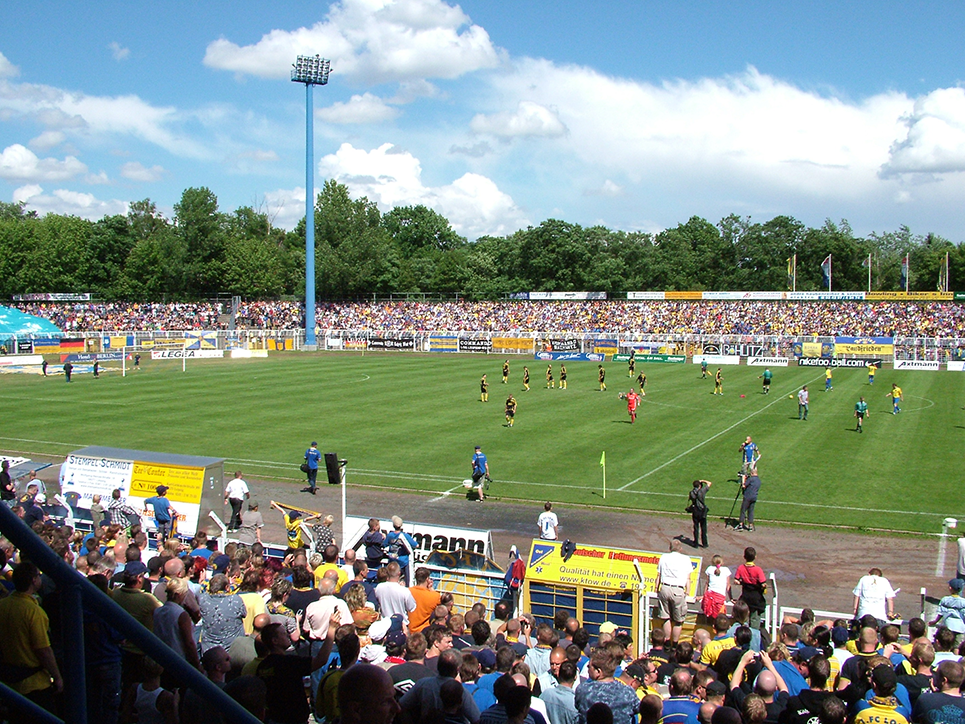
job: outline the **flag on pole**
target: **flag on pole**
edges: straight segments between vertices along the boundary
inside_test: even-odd
[[[821,268],[824,279],[824,283],[827,285],[830,292],[831,278],[831,253],[821,262]]]
[[[601,454],[600,466],[605,468],[605,451]]]
[[[937,286],[937,291],[942,292],[947,291],[947,274],[948,254],[947,251],[944,259],[943,259],[939,269],[939,272]]]
[[[792,289],[793,283],[793,279],[792,258],[788,256],[787,263],[787,284],[789,289]]]
[[[862,262],[861,266],[864,268],[870,268],[872,263],[872,255],[870,252],[867,257]]]
[[[907,254],[902,258],[901,269],[901,276],[900,285],[906,292],[908,291],[909,275],[909,255]]]
[[[606,499],[606,478],[605,455],[605,451],[603,451],[600,461],[600,465],[603,471],[603,499]]]

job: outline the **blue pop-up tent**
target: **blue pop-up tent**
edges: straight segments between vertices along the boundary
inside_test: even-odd
[[[0,306],[0,342],[4,343],[15,337],[21,338],[30,335],[48,337],[63,336],[63,331],[47,319],[25,313],[13,308]]]

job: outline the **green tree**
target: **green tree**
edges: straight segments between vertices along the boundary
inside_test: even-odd
[[[186,250],[187,292],[190,296],[200,298],[216,295],[222,282],[225,240],[221,226],[222,218],[218,211],[217,196],[206,187],[185,189],[180,201],[174,205],[177,233],[183,241]]]

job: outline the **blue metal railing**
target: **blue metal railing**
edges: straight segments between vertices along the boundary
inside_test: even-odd
[[[110,598],[65,562],[5,505],[0,505],[0,532],[56,583],[62,594],[62,617],[64,648],[63,672],[65,701],[69,702],[64,719],[64,724],[87,724],[86,688],[83,615],[85,607],[107,622],[184,684],[216,705],[226,720],[232,724],[259,724],[256,718],[149,631]],[[35,705],[6,686],[0,684],[0,699],[28,715],[38,715],[38,721],[55,722],[61,721],[50,715],[40,718]]]

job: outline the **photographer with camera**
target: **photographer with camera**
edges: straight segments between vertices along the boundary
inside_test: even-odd
[[[707,519],[709,510],[705,499],[711,485],[711,481],[699,479],[693,481],[693,487],[689,494],[689,503],[685,511],[691,513],[693,525],[693,546],[708,548],[707,527]]]

